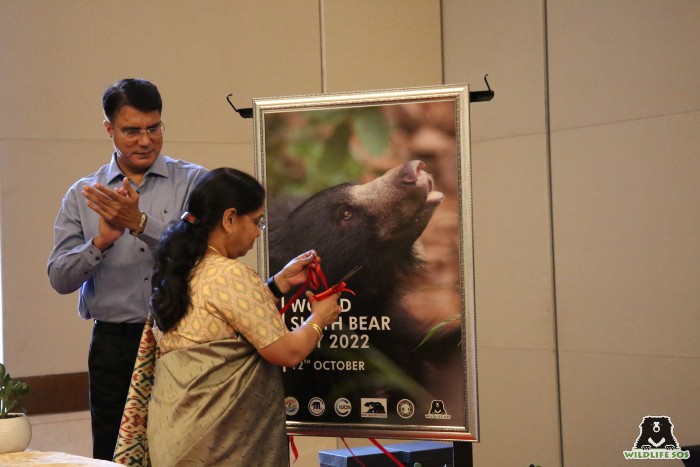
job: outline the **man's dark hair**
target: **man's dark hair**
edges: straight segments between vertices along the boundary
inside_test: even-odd
[[[103,107],[105,116],[109,121],[113,121],[119,111],[123,106],[128,105],[133,107],[142,112],[162,111],[162,102],[160,94],[156,86],[149,81],[139,78],[128,78],[117,81],[106,89],[103,95]]]

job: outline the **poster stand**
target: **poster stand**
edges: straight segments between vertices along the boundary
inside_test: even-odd
[[[453,441],[453,466],[468,467],[473,467],[472,446],[472,442],[462,441]]]

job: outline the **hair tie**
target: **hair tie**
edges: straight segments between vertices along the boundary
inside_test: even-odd
[[[181,216],[180,219],[189,223],[193,225],[196,225],[199,221],[199,219],[189,212],[185,211]]]

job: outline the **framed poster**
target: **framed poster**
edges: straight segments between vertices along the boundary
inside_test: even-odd
[[[267,190],[266,218],[268,227],[258,243],[259,270],[262,278],[278,272],[290,259],[307,250],[316,249],[329,285],[334,284],[353,268],[361,267],[347,282],[348,292],[341,297],[342,313],[335,323],[327,328],[315,351],[297,367],[284,369],[288,433],[306,435],[478,441],[478,419],[469,129],[469,91],[466,85],[350,93],[254,99],[256,174]],[[306,298],[299,298],[284,313],[287,325],[293,330],[311,314]]]

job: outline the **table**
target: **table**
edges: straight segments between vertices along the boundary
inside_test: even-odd
[[[13,466],[57,465],[62,466],[84,466],[107,467],[121,465],[112,462],[85,457],[59,452],[45,452],[28,450],[20,452],[0,454],[0,467]]]

